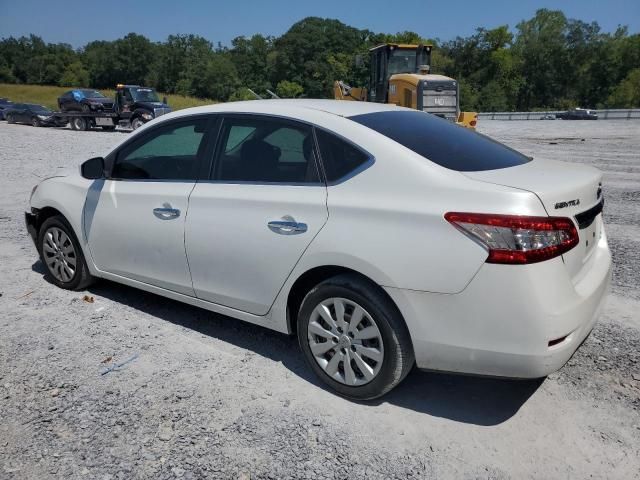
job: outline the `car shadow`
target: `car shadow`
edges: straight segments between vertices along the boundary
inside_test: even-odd
[[[414,369],[400,385],[382,398],[374,401],[360,402],[363,406],[387,403],[418,412],[463,423],[485,426],[497,425],[513,417],[542,384],[544,380],[512,380],[476,377],[422,371]],[[106,280],[102,280],[88,289],[90,293],[125,305],[144,313],[250,351],[283,364],[286,368],[306,381],[333,394],[313,373],[304,360],[295,336],[289,336],[151,293]],[[45,270],[41,261],[37,261],[32,267],[34,271],[44,274]]]

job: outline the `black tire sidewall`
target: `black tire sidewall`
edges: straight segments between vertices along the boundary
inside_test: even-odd
[[[87,120],[81,117],[77,117],[72,119],[72,128],[75,130],[79,131],[83,131],[87,129]]]
[[[38,252],[46,270],[48,279],[57,286],[64,289],[76,290],[87,273],[87,268],[83,252],[76,237],[69,223],[61,216],[55,216],[45,220],[41,226],[38,233],[38,245],[37,243]],[[76,254],[76,269],[72,280],[68,282],[64,282],[57,279],[50,271],[45,259],[43,248],[43,241],[45,233],[50,227],[57,227],[64,231],[70,239],[74,247]]]
[[[137,130],[139,128],[144,125],[145,122],[140,117],[136,117],[132,120],[131,125],[131,126],[133,130]]]
[[[397,371],[400,354],[398,332],[394,330],[393,324],[397,324],[398,320],[393,318],[394,313],[376,291],[361,292],[357,289],[341,284],[332,283],[331,279],[318,285],[307,294],[302,303],[298,316],[297,334],[300,346],[307,361],[318,376],[340,395],[351,399],[362,400],[370,400],[385,394],[398,383]],[[384,349],[384,357],[381,369],[375,378],[370,382],[364,385],[356,387],[347,386],[329,377],[317,363],[310,349],[307,337],[307,330],[309,321],[314,308],[322,301],[333,297],[345,298],[355,302],[365,309],[371,316],[381,332]]]

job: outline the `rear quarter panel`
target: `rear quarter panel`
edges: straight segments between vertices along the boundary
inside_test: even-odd
[[[487,184],[469,179],[460,173],[436,165],[385,137],[373,134],[367,128],[345,120],[348,124],[333,125],[332,129],[369,152],[375,159],[373,165],[350,179],[328,187],[328,221],[302,257],[281,291],[271,312],[273,320],[277,322],[286,317],[286,301],[290,288],[301,275],[315,267],[330,265],[345,267],[363,274],[381,286],[446,294],[460,293],[475,276],[487,257],[486,251],[447,222],[443,215],[449,211],[534,215],[545,215],[544,207],[533,193],[502,186]]]

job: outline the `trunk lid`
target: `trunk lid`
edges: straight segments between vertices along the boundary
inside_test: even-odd
[[[525,164],[503,169],[461,173],[474,180],[520,189],[534,193],[540,200],[549,216],[568,217],[574,221],[580,237],[580,244],[564,254],[563,258],[571,276],[576,282],[582,275],[582,271],[602,233],[601,201],[603,202],[601,185],[602,173],[597,169],[584,165],[541,159],[535,159]]]

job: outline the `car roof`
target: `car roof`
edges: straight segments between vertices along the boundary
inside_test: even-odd
[[[179,116],[206,113],[230,113],[234,112],[241,113],[266,113],[288,115],[296,115],[308,110],[319,111],[343,117],[351,117],[357,115],[387,111],[409,110],[405,108],[393,105],[368,102],[318,99],[271,99],[267,100],[254,100],[222,103],[191,108],[178,111],[173,116],[174,118]]]

